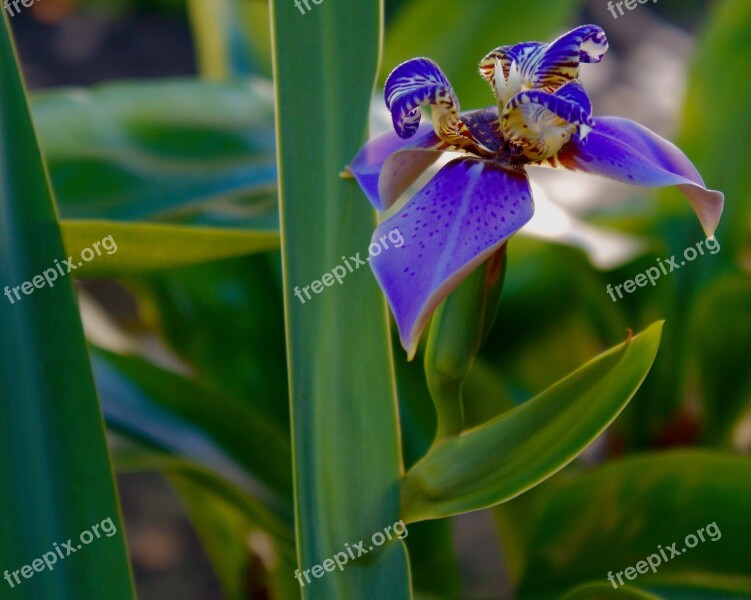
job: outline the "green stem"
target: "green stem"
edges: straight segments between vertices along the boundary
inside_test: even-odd
[[[437,310],[432,320],[425,360],[425,369],[427,384],[436,408],[438,424],[436,442],[459,434],[462,430],[464,420],[462,394],[462,385],[471,368],[473,362],[495,319],[504,279],[506,259],[506,244],[498,252],[465,279]]]

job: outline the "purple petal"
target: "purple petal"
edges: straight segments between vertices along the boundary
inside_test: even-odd
[[[677,186],[687,197],[698,217],[707,236],[713,236],[723,211],[724,197],[721,192],[708,190],[697,170],[686,156],[675,145],[635,122],[626,119],[611,117],[595,118],[595,125],[585,143],[575,139],[556,156],[535,165],[562,168],[601,176],[621,182],[650,187]]]
[[[387,132],[369,141],[360,151],[348,167],[374,207],[380,211],[387,210],[416,179],[439,157],[446,146],[434,132],[430,124],[424,124],[419,127],[416,135],[408,140],[401,139],[395,132]]]
[[[470,158],[459,158],[449,163],[395,215],[380,225],[373,235],[374,245],[396,228],[405,242],[399,247],[393,246],[371,258],[372,269],[387,297],[399,329],[401,342],[410,359],[414,356],[420,336],[435,309],[464,278],[496,251],[512,235],[528,222],[534,211],[528,179],[525,173],[504,168],[496,163]]]
[[[424,105],[432,106],[441,125],[441,130],[456,131],[459,123],[459,103],[450,84],[438,65],[428,58],[416,58],[403,63],[395,68],[387,79],[384,92],[387,107],[391,112],[395,130],[399,136],[406,139],[413,136],[417,131],[421,116],[420,107]]]
[[[608,42],[603,29],[595,25],[585,25],[574,29],[564,34],[550,44],[538,42],[526,42],[510,46],[500,46],[484,57],[479,66],[481,74],[495,87],[495,62],[500,61],[504,76],[508,78],[512,63],[516,63],[522,81],[527,88],[552,92],[568,82],[578,78],[581,63],[599,63],[608,48]]]
[[[594,25],[585,25],[573,29],[552,42],[547,48],[535,66],[532,85],[535,89],[543,89],[551,91],[578,77],[580,63],[599,63],[609,47],[607,38],[601,27]]]

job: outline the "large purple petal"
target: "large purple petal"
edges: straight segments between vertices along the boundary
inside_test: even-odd
[[[407,140],[402,139],[393,131],[385,133],[369,141],[360,151],[348,167],[349,172],[353,175],[375,208],[380,211],[387,210],[401,195],[441,154],[446,146],[434,132],[431,124],[422,124],[419,128],[415,136]]]
[[[698,217],[707,236],[713,235],[719,222],[725,199],[721,192],[708,190],[695,167],[680,149],[670,142],[637,123],[626,119],[611,117],[595,118],[595,126],[584,142],[575,138],[556,155],[535,165],[560,168],[597,175],[621,182],[649,187],[677,186],[687,197]]]
[[[373,242],[379,245],[382,238],[397,229],[405,242],[399,247],[390,247],[371,259],[371,265],[377,279],[387,297],[399,329],[401,342],[410,359],[414,356],[420,335],[438,304],[473,270],[500,248],[503,243],[529,221],[535,211],[526,173],[505,169],[496,163],[470,158],[459,158],[449,163],[395,215],[380,225],[374,233]]]

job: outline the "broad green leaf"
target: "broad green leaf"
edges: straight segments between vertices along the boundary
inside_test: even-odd
[[[0,307],[0,479],[5,484],[0,499],[0,569],[15,572],[51,551],[50,565],[57,545],[70,541],[76,555],[57,560],[51,570],[33,571],[30,579],[22,577],[11,591],[3,580],[3,597],[79,600],[83,598],[133,599],[133,591],[121,521],[101,416],[70,278],[51,288],[25,287],[33,292],[13,301],[3,296]],[[0,285],[19,286],[50,268],[65,256],[46,171],[34,131],[6,15],[0,25],[0,257]],[[91,546],[79,545],[79,535],[110,518],[118,533],[111,537],[92,538]]]
[[[746,458],[696,450],[683,450],[657,455],[636,457],[609,464],[582,476],[553,481],[536,490],[531,500],[537,508],[526,514],[540,514],[531,523],[532,529],[521,587],[521,596],[535,598],[543,594],[557,597],[560,591],[585,582],[598,581],[605,583],[608,572],[623,572],[622,580],[668,597],[747,598],[751,588],[751,574],[747,557],[751,552],[751,522],[748,518],[748,507],[751,503],[751,462]],[[659,547],[663,548],[668,559],[630,582],[625,579],[625,570],[652,555],[661,558]],[[709,596],[676,593],[678,589],[710,590]],[[667,549],[674,543],[678,556]],[[703,528],[703,543],[697,532]]]
[[[715,283],[699,297],[695,311],[690,320],[691,325],[690,350],[697,365],[699,383],[705,414],[705,440],[710,443],[731,444],[744,415],[751,409],[751,371],[748,367],[751,351],[751,277],[727,277]]]
[[[464,3],[453,0],[414,0],[398,13],[387,33],[382,66],[384,77],[401,62],[419,56],[430,57],[439,64],[456,90],[463,109],[474,109],[494,104],[493,90],[478,74],[477,65],[486,54],[498,46],[532,40],[551,41],[569,27],[581,4],[582,0],[527,0],[521,3],[510,0],[474,0]]]
[[[590,584],[578,588],[563,597],[563,600],[607,600],[611,599],[634,600],[660,600],[660,597],[650,593],[630,586],[615,588],[610,584]]]
[[[747,74],[751,41],[747,33],[751,24],[751,4],[742,0],[722,0],[709,4],[706,28],[698,40],[690,70],[677,144],[693,162],[709,187],[722,191],[726,198],[724,213],[716,234],[722,249],[715,257],[705,256],[671,276],[670,282],[660,282],[660,312],[671,315],[672,324],[688,322],[692,317],[697,296],[710,282],[729,273],[738,273],[749,251],[748,223],[751,218],[751,178],[748,170],[734,166],[747,164],[751,158],[751,139],[745,134],[751,127],[751,117],[745,99],[751,90]],[[635,422],[642,425],[641,442],[650,442],[660,437],[661,430],[675,429],[676,415],[692,396],[693,375],[687,350],[692,347],[686,327],[672,327],[666,329],[661,353],[647,387],[649,404],[639,404]],[[683,195],[674,188],[660,193],[664,200],[658,221],[658,236],[670,243],[663,256],[679,255],[702,238],[701,230]],[[644,307],[644,314],[655,315],[655,301]],[[711,114],[711,135],[707,135],[706,117]]]
[[[748,252],[748,223],[751,218],[751,171],[741,168],[729,168],[729,164],[742,165],[751,160],[751,138],[747,134],[751,126],[751,114],[748,110],[746,99],[751,91],[751,84],[748,79],[748,57],[751,52],[751,38],[747,35],[751,24],[751,4],[743,0],[722,0],[713,4],[707,26],[695,50],[695,58],[691,67],[678,144],[694,162],[709,186],[724,192],[727,200],[717,236],[723,246],[722,256],[729,262],[740,258],[737,253],[744,247]],[[670,194],[674,201],[671,205],[689,218],[693,217],[683,201],[679,204],[678,194]],[[707,135],[706,118],[711,113],[711,135]],[[681,252],[687,245],[685,236],[679,240]]]
[[[256,78],[232,83],[212,83],[183,79],[151,83],[123,83],[103,85],[87,90],[70,90],[47,92],[35,96],[33,112],[62,217],[68,219],[132,221],[136,220],[273,229],[277,227],[275,200],[276,171],[275,166],[272,92],[268,81]]]
[[[148,326],[159,333],[161,337],[181,359],[189,365],[202,385],[216,393],[245,401],[255,411],[267,416],[282,431],[289,432],[289,416],[283,305],[280,278],[278,274],[279,254],[268,255],[260,254],[162,272],[153,272],[135,277],[126,282],[128,289],[136,296],[141,317]]]
[[[613,422],[636,392],[649,371],[659,346],[662,323],[656,323],[640,334],[594,359],[569,376],[526,403],[485,424],[435,445],[425,458],[407,472],[402,487],[403,517],[410,522],[443,517],[488,507],[508,500],[526,491],[552,475],[574,459]]]
[[[196,529],[219,580],[226,600],[246,600],[250,597],[262,597],[271,600],[289,600],[299,597],[299,584],[290,574],[295,570],[294,543],[282,544],[264,532],[230,501],[186,475],[170,474],[168,479],[179,495],[182,503],[188,510],[191,523]]]
[[[410,564],[415,594],[422,594],[434,600],[452,600],[459,597],[461,585],[459,561],[454,550],[453,522],[447,519],[412,524],[409,528],[409,535],[406,539],[410,557]]]
[[[187,510],[191,524],[195,528],[220,583],[224,600],[247,600],[249,588],[255,596],[264,591],[264,572],[256,562],[257,558],[251,554],[248,541],[253,528],[252,522],[223,497],[183,476],[174,474],[169,476],[170,483],[179,496],[182,504]]]
[[[238,485],[222,475],[216,474],[222,469],[208,468],[190,459],[166,452],[148,442],[146,438],[140,438],[127,431],[122,431],[126,435],[118,437],[118,445],[113,452],[113,461],[118,474],[148,472],[159,472],[170,477],[177,476],[191,481],[191,483],[225,501],[227,505],[231,506],[249,522],[254,524],[273,536],[279,543],[280,551],[292,550],[294,537],[291,529],[286,527],[269,527],[270,523],[258,509],[259,504],[252,494],[242,485]],[[288,558],[292,559],[293,550]]]
[[[363,140],[377,67],[382,11],[381,1],[324,2],[303,16],[291,1],[271,0],[276,92],[283,263],[295,471],[299,569],[306,570],[343,549],[345,544],[365,540],[399,520],[398,482],[402,468],[393,370],[385,301],[370,272],[364,269],[351,273],[341,286],[326,288],[324,292],[303,305],[293,294],[295,287],[308,285],[341,262],[341,257],[367,248],[375,223],[373,212],[353,181],[342,180],[338,175],[355,154]],[[410,597],[408,564],[403,542],[392,541],[348,566],[343,572],[328,573],[302,590],[305,599],[319,600],[404,600]]]
[[[144,223],[134,224],[111,221],[73,221],[67,220],[62,222],[63,238],[67,254],[74,257],[75,277],[88,278],[122,276],[143,272],[161,270],[275,249],[279,247],[279,235],[275,232]]]
[[[278,535],[284,536],[291,522],[291,460],[288,441],[274,426],[243,403],[207,392],[189,380],[155,367],[138,358],[97,351],[94,355],[95,376],[108,425],[136,440],[195,463],[223,478],[252,498],[248,509],[253,511],[255,523]]]

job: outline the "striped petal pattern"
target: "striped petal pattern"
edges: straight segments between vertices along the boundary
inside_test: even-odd
[[[540,91],[529,91],[518,94],[507,103],[501,118],[501,129],[510,140],[521,146],[526,156],[533,160],[541,160],[554,155],[576,135],[583,140],[594,125],[591,115],[591,105],[585,92],[578,83],[573,82],[563,86],[555,95]]]
[[[580,63],[599,63],[608,49],[608,41],[603,29],[595,25],[584,25],[567,32],[550,44],[535,42],[526,42],[511,46],[500,46],[484,57],[479,66],[480,71],[484,78],[496,89],[497,64],[507,80],[515,63],[521,82],[521,90],[540,90],[552,92],[569,82],[578,78]]]
[[[443,141],[457,149],[475,149],[478,145],[462,121],[459,114],[460,109],[458,100],[448,80],[435,62],[426,58],[416,58],[401,64],[389,75],[385,85],[385,99],[387,107],[391,113],[395,131],[401,138],[408,139],[417,132],[421,119],[421,106],[431,106],[433,113],[433,125],[436,133]]]

